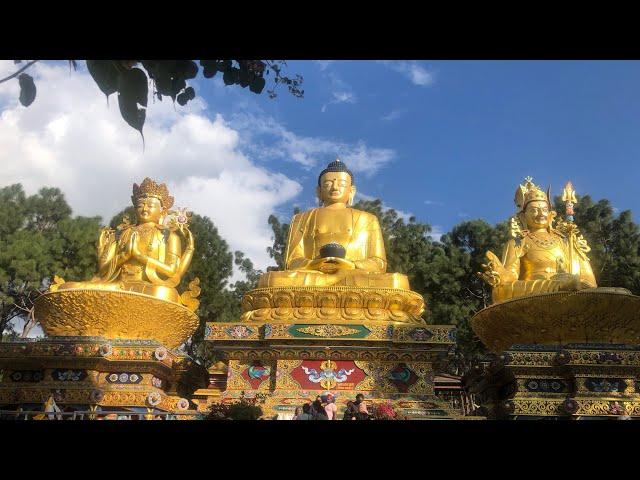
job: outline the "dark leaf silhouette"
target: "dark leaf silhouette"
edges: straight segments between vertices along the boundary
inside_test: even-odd
[[[18,77],[20,87],[20,91],[19,100],[22,105],[26,107],[32,104],[36,97],[36,87],[33,78],[29,75],[25,73],[21,73]]]
[[[118,79],[118,101],[122,117],[128,124],[137,130],[142,134],[142,130],[146,116],[146,109],[148,98],[148,82],[146,74],[138,68],[131,68],[120,73]],[[140,105],[146,108],[140,108],[139,105]]]
[[[118,88],[118,77],[119,73],[112,60],[87,60],[86,62],[88,71],[100,89],[107,97],[111,94],[116,92]]]

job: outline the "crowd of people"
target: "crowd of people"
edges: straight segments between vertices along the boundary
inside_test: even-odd
[[[337,420],[337,407],[335,403],[335,397],[330,393],[325,396],[317,396],[315,400],[296,408],[293,420]],[[347,402],[347,407],[343,415],[343,420],[370,420],[372,417],[368,410],[363,394],[357,394],[355,400]]]

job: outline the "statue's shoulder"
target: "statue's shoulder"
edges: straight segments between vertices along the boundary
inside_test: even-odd
[[[351,208],[354,217],[357,217],[357,221],[363,223],[369,224],[374,223],[378,223],[378,217],[374,214],[365,211]]]
[[[380,224],[378,221],[378,217],[372,213],[366,212],[363,210],[358,210],[352,207],[353,217],[357,224],[371,228],[379,228]]]
[[[314,208],[313,209],[307,210],[303,212],[299,212],[292,217],[290,224],[290,228],[295,229],[302,229],[307,222],[313,212],[318,209]]]

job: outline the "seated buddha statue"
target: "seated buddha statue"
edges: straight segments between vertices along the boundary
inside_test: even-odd
[[[501,260],[489,250],[486,255],[489,262],[482,267],[486,270],[479,275],[493,287],[492,294],[494,304],[513,298],[528,295],[564,291],[573,291],[597,287],[594,275],[587,254],[591,250],[573,222],[572,209],[568,221],[562,221],[556,226],[552,225],[557,212],[552,211],[548,192],[543,191],[533,183],[531,178],[527,178],[524,185],[519,185],[514,198],[519,213],[511,219],[511,233],[513,237],[507,242]],[[567,195],[575,200],[575,194],[571,192]]]
[[[398,288],[409,290],[409,283],[406,276],[398,273],[386,273],[387,264],[382,233],[378,220],[375,215],[351,207],[356,191],[353,174],[344,163],[337,159],[326,167],[318,176],[317,196],[322,206],[295,215],[291,221],[285,256],[285,270],[268,272],[260,278],[258,287],[341,286]]]
[[[175,288],[190,265],[194,250],[194,238],[187,225],[187,216],[185,212],[173,212],[169,210],[173,205],[174,199],[169,193],[165,184],[159,184],[146,177],[140,185],[134,184],[131,199],[136,210],[137,222],[131,225],[126,217],[124,221],[116,230],[106,227],[101,230],[98,243],[98,274],[89,281],[81,282],[66,282],[58,277],[49,291],[72,289],[119,290],[135,292],[186,305],[190,307],[197,307],[196,300],[191,299],[191,303],[187,305]],[[183,252],[181,236],[185,240],[185,248]]]

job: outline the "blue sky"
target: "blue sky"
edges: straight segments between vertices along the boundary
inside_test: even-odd
[[[391,158],[372,174],[357,173],[358,190],[446,231],[460,221],[479,217],[496,223],[513,213],[513,191],[526,174],[558,193],[566,181],[571,179],[578,193],[611,200],[616,209],[638,212],[637,183],[640,178],[640,62],[626,61],[435,61],[403,62],[341,61],[327,62],[289,61],[289,71],[304,75],[305,99],[294,98],[283,89],[275,101],[232,87],[214,93],[203,83],[198,93],[229,118],[249,112],[270,116],[298,136],[327,138],[351,144],[363,141],[370,148],[391,150]],[[306,193],[314,189],[318,167],[307,169],[292,160],[272,158],[270,167],[298,180]],[[301,194],[288,203],[310,206],[308,195]],[[279,208],[286,217],[288,205]]]
[[[288,222],[294,207],[314,207],[317,173],[338,155],[355,172],[358,191],[367,198],[381,198],[385,205],[432,225],[436,237],[461,221],[482,218],[492,223],[505,220],[514,213],[513,194],[518,184],[529,174],[535,182],[557,193],[571,179],[578,193],[609,199],[618,210],[632,209],[638,221],[637,183],[640,178],[640,61],[288,61],[288,73],[303,75],[305,98],[297,99],[281,88],[275,101],[236,86],[226,87],[219,75],[210,80],[199,77],[194,83],[198,96],[185,107],[150,99],[145,127],[146,148],[143,152],[140,135],[121,119],[114,94],[108,104],[80,61],[78,72],[70,71],[66,61],[45,61],[30,69],[39,91],[35,103],[26,109],[18,103],[18,81],[0,84],[0,186],[21,182],[29,194],[44,186],[60,187],[77,215],[100,215],[107,220],[129,203],[131,185],[147,176],[168,184],[179,205],[211,218],[233,250],[242,250],[262,270],[272,263],[265,249],[273,242],[267,218],[273,212]],[[0,78],[16,70],[12,61],[0,61]]]

